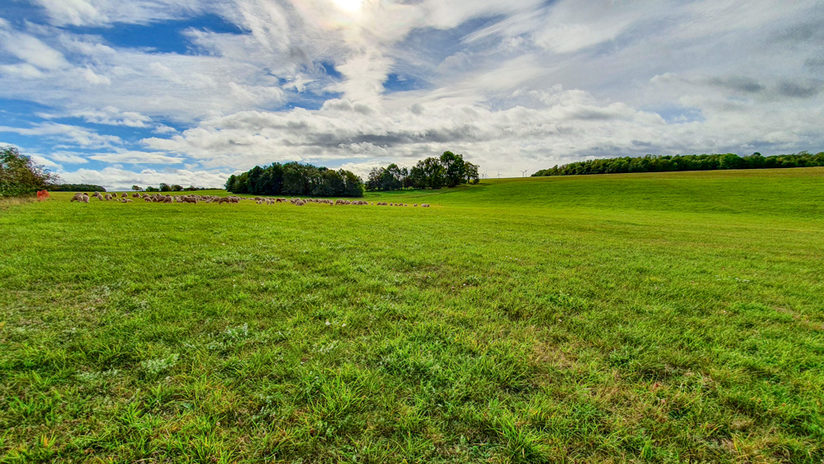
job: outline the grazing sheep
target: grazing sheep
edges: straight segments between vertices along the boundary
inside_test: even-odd
[[[127,198],[128,196],[128,194],[124,192],[124,193],[121,194],[121,198]]]
[[[83,193],[75,193],[70,202],[78,201],[80,202],[89,203],[89,197],[87,194]]]
[[[428,204],[421,204],[421,207],[427,208],[431,206]]]

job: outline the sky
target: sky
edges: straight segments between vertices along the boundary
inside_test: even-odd
[[[68,182],[97,184],[116,189],[164,183],[210,187],[221,186],[230,174],[273,162],[295,161],[351,170],[363,176],[373,167],[395,162],[404,167],[447,150],[463,154],[485,177],[510,177],[569,162],[608,156],[734,152],[772,154],[824,149],[824,2],[763,0],[643,1],[525,0],[0,0],[0,145],[14,145]]]

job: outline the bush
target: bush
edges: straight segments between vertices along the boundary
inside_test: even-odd
[[[30,157],[20,154],[16,147],[2,147],[0,151],[0,197],[9,197],[29,195],[46,188],[58,178],[43,167],[33,162]]]

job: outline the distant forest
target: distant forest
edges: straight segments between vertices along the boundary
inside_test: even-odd
[[[759,152],[743,157],[736,154],[667,155],[662,156],[648,155],[641,157],[623,157],[598,159],[576,162],[538,171],[532,177],[618,173],[705,170],[782,168],[824,166],[824,152],[812,154],[805,151],[800,153],[769,156],[762,156]]]
[[[227,181],[225,186],[227,191],[240,194],[273,195],[288,195],[342,197],[362,197],[364,193],[363,181],[355,174],[344,169],[336,170],[293,162],[283,164],[275,163],[265,167],[256,166],[250,170],[239,175],[232,175]]]
[[[101,192],[106,192],[105,188],[101,186],[92,184],[53,184],[46,187],[47,190],[56,192],[59,191],[84,192],[96,191]]]

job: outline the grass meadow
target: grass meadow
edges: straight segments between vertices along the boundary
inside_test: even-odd
[[[367,194],[366,200],[432,204],[432,208],[362,206],[221,204],[69,203],[70,193],[57,193],[47,202],[5,205],[0,214],[0,462],[488,462],[824,462],[824,168],[665,173],[490,180],[450,190]]]

